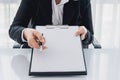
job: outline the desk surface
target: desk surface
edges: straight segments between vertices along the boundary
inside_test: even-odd
[[[7,49],[0,48],[0,80],[120,80],[120,62],[119,64],[120,58],[120,50],[118,49],[102,49],[98,50],[92,49],[84,50],[85,54],[85,56],[87,67],[88,75],[82,76],[72,76],[56,77],[32,77],[28,76],[29,64],[31,52],[31,49]]]

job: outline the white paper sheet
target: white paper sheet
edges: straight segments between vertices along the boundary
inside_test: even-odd
[[[85,71],[85,66],[83,54],[82,49],[80,38],[75,36],[75,32],[77,31],[78,27],[74,26],[72,26],[67,29],[60,29],[59,27],[52,29],[46,29],[45,26],[37,26],[36,28],[39,32],[43,33],[43,34],[46,39],[46,45],[48,48],[47,50],[41,51],[38,49],[33,49],[33,54],[31,68],[31,72],[58,72],[56,71],[61,72],[65,72],[69,71],[67,72],[74,71]]]

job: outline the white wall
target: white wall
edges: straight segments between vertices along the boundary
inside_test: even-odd
[[[119,24],[120,20],[120,0],[94,0],[91,2],[92,4],[93,17],[94,23],[94,27],[95,35],[97,38],[101,43],[104,48],[120,48],[120,31],[119,33],[120,27],[120,22]]]

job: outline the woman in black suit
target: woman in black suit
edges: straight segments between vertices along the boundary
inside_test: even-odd
[[[39,40],[41,42],[45,43],[45,38],[42,37],[41,33],[38,32],[34,29],[36,25],[70,25],[70,26],[74,25],[79,26],[79,29],[78,29],[75,34],[78,35],[76,36],[80,35],[82,39],[83,46],[89,45],[93,40],[93,29],[92,22],[91,11],[91,7],[90,0],[22,0],[22,1],[16,15],[12,24],[10,27],[9,32],[10,37],[14,40],[21,44],[23,44],[27,42],[29,47],[34,48],[40,48],[40,47],[37,41]],[[31,28],[29,28],[28,25],[31,21]]]

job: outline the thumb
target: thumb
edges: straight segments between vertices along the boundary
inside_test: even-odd
[[[82,34],[81,37],[82,40],[84,40],[86,36],[86,34]]]

